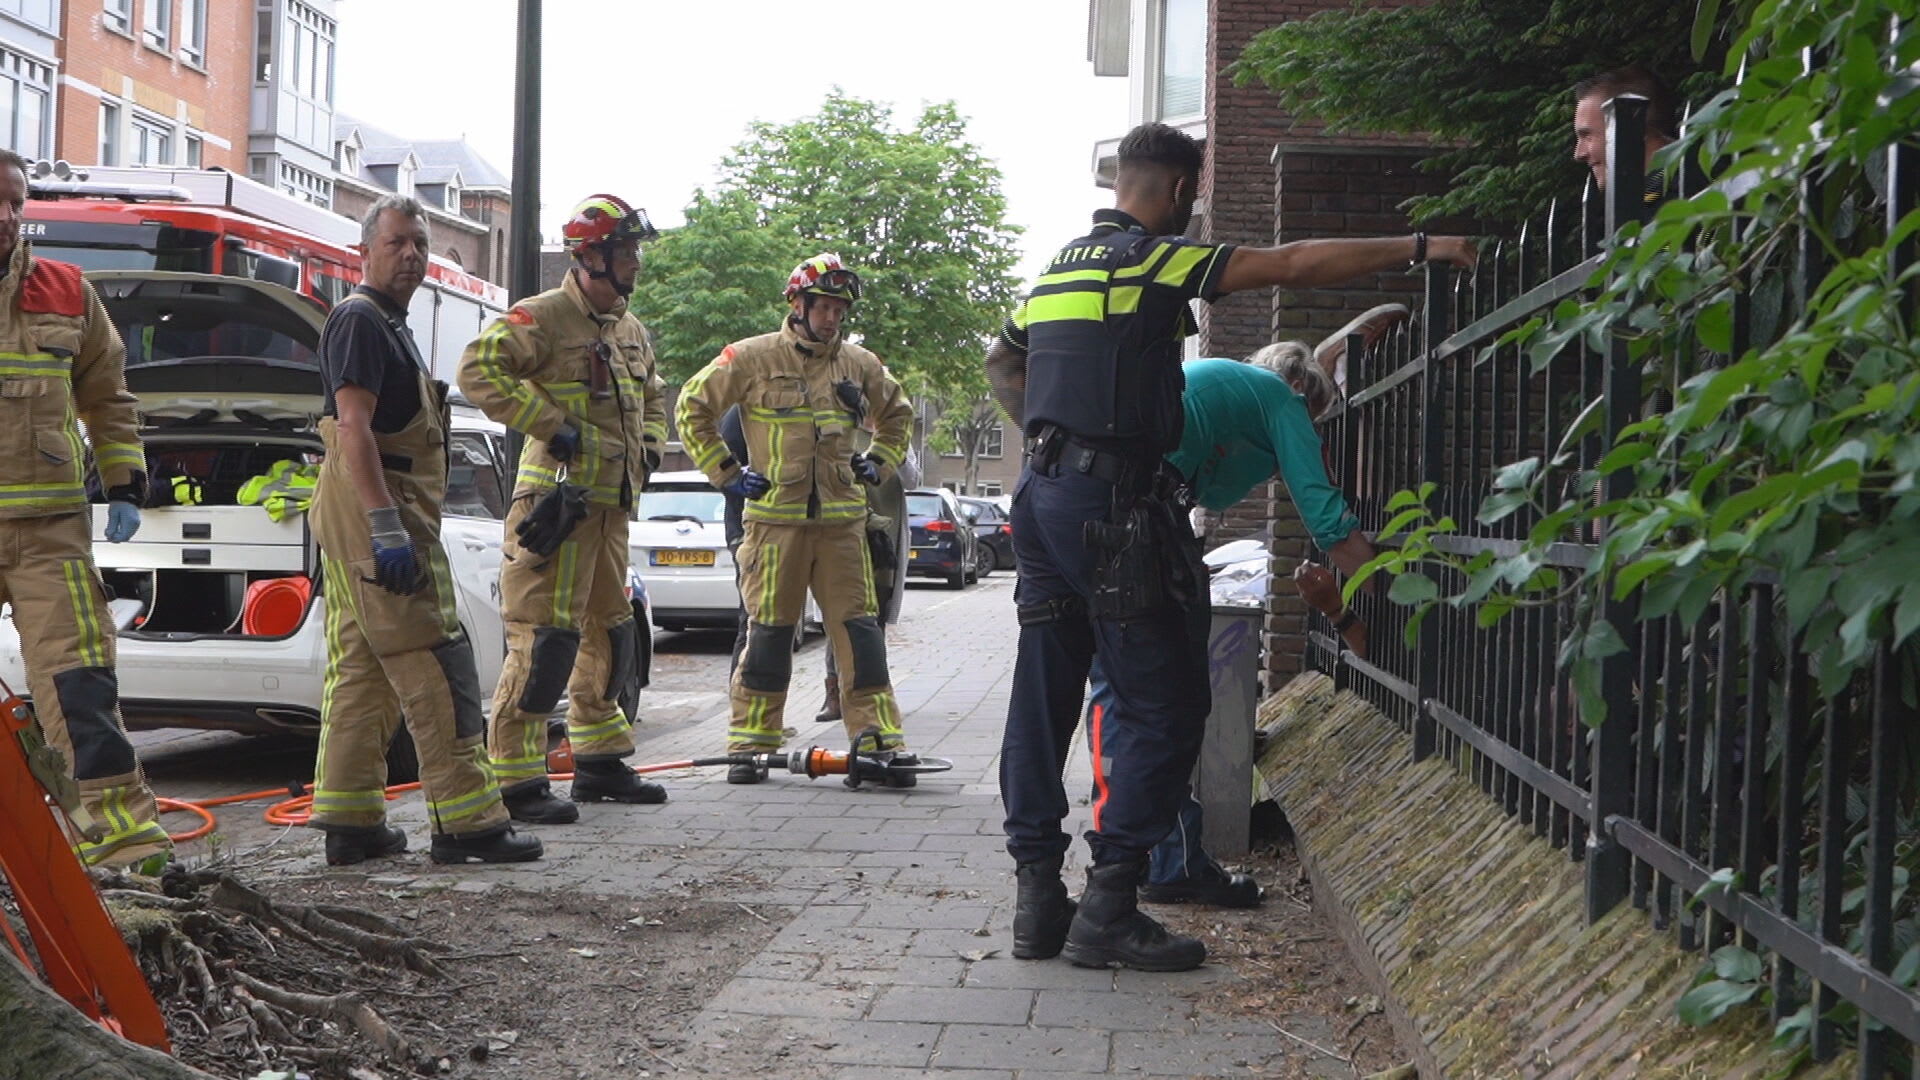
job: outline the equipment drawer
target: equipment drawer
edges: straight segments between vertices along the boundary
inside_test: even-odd
[[[273,521],[262,506],[223,506],[219,507],[159,507],[143,510],[141,527],[134,540],[123,548],[142,544],[185,544],[197,546],[220,546],[233,545],[299,547],[304,545],[307,535],[305,514],[293,514],[278,522]],[[97,546],[105,543],[104,531],[108,518],[108,506],[96,505],[94,509],[94,539]],[[106,552],[98,553],[104,560]]]

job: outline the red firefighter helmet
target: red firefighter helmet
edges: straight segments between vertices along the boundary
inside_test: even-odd
[[[583,246],[620,242],[629,240],[642,241],[654,239],[658,234],[643,210],[635,209],[618,197],[607,194],[596,194],[581,202],[563,227],[563,244],[570,251]]]
[[[839,256],[833,253],[822,253],[796,266],[791,274],[784,292],[784,298],[790,302],[794,297],[803,293],[836,297],[844,300],[851,304],[859,300],[862,292],[860,279],[856,273],[844,266]]]

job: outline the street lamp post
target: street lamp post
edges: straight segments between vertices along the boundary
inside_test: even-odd
[[[511,231],[509,249],[509,294],[512,301],[521,300],[540,292],[540,174],[541,26],[542,0],[519,0],[516,66]],[[509,455],[517,462],[524,439],[519,432],[508,429]]]

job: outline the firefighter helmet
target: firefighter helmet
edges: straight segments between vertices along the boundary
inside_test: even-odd
[[[655,239],[658,234],[643,210],[635,209],[618,197],[606,194],[598,194],[589,197],[578,205],[563,228],[564,245],[569,251],[585,246],[633,240],[642,241]]]
[[[837,297],[851,304],[860,299],[862,290],[859,275],[844,266],[839,256],[833,253],[822,253],[796,266],[791,274],[784,292],[785,299],[789,301],[801,293]]]

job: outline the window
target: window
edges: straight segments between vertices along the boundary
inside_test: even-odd
[[[471,432],[453,432],[448,437],[449,466],[444,513],[495,520],[504,520],[506,501],[500,472],[483,435]]]
[[[359,176],[359,153],[358,149],[351,140],[344,140],[340,142],[336,157],[336,166],[341,173],[351,176]]]
[[[131,34],[133,0],[104,0],[103,23],[107,28],[123,34]]]
[[[1206,0],[1163,0],[1160,32],[1158,109],[1161,120],[1198,117],[1204,113],[1205,99]]]
[[[164,50],[168,48],[171,36],[172,5],[174,0],[145,0],[142,40],[154,48]]]
[[[101,107],[99,161],[104,166],[116,166],[120,164],[121,126],[121,110],[117,104],[103,101]]]
[[[185,139],[185,159],[183,163],[186,167],[198,169],[203,166],[203,140],[200,136],[188,134]]]
[[[460,189],[457,184],[449,183],[445,189],[444,206],[450,213],[459,214],[461,209],[460,196]]]
[[[173,165],[172,151],[174,131],[171,126],[136,113],[131,116],[129,149],[132,163],[139,165]]]
[[[182,0],[182,35],[181,52],[183,57],[196,66],[204,65],[207,30],[207,0]]]
[[[55,9],[54,0],[0,0],[0,11],[26,22],[50,31],[54,30]]]
[[[996,422],[991,429],[986,432],[982,440],[982,448],[979,456],[985,458],[998,459],[1002,457],[1004,452],[1004,425]]]
[[[282,191],[323,207],[332,208],[332,184],[329,179],[315,172],[282,160],[279,164],[278,186]]]
[[[264,7],[256,11],[255,74],[256,85],[265,85],[270,82],[273,69],[273,13],[270,7]]]
[[[0,48],[0,139],[6,140],[5,144],[30,161],[51,156],[48,152],[48,106],[52,84],[52,67],[19,53]]]
[[[290,0],[287,8],[286,43],[286,78],[290,89],[309,99],[329,103],[333,100],[334,21],[298,0]]]
[[[980,495],[984,497],[996,497],[1002,495],[1002,486],[1000,482],[994,481],[980,482]],[[1000,520],[1000,516],[996,513],[989,516],[996,521]]]

